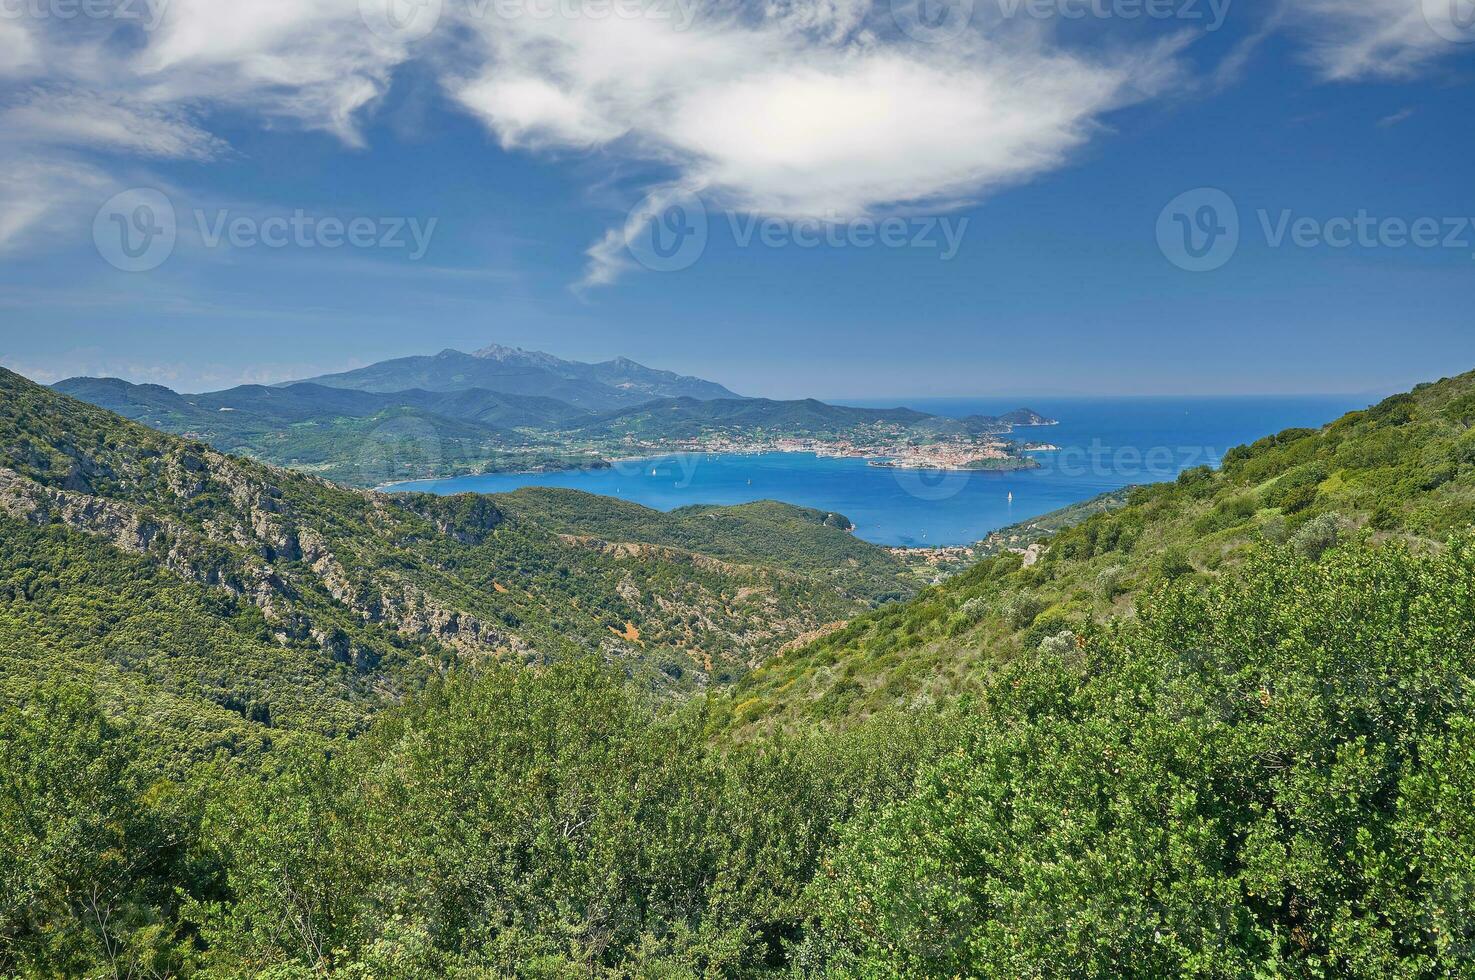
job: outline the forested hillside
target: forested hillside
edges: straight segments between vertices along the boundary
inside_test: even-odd
[[[5,526],[7,572],[0,593],[12,612],[0,624],[16,636],[10,650],[79,657],[88,669],[168,677],[168,684],[246,717],[331,733],[355,730],[374,706],[420,686],[427,677],[458,663],[530,662],[595,652],[655,689],[682,692],[733,677],[804,632],[913,589],[899,561],[807,511],[776,504],[762,509],[761,520],[718,509],[707,516],[723,532],[692,536],[687,520],[633,507],[642,531],[625,537],[620,526],[581,525],[578,494],[556,510],[503,512],[497,498],[373,495],[221,454],[201,444],[158,433],[3,373],[0,377],[0,517]],[[211,630],[175,630],[174,612],[212,610],[220,623]],[[812,555],[846,555],[837,565],[821,565]],[[701,551],[720,537],[729,542],[712,554]]]
[[[1321,429],[1292,429],[1231,450],[1217,472],[1204,467],[1185,472],[1174,482],[1133,488],[1125,505],[1091,517],[1051,538],[1035,563],[1010,552],[988,560],[926,592],[915,601],[866,616],[800,652],[786,654],[743,680],[732,700],[733,723],[741,727],[771,728],[799,720],[841,723],[882,707],[918,705],[980,689],[1000,662],[1047,644],[1063,644],[1088,625],[1132,613],[1137,596],[1178,579],[1212,581],[1235,573],[1249,549],[1267,541],[1313,557],[1337,541],[1406,541],[1416,548],[1432,547],[1475,522],[1475,379],[1469,373],[1387,399],[1368,410],[1351,413]]]
[[[1231,452],[1222,471],[1193,471],[1044,539],[1036,562],[997,556],[910,601],[880,608],[823,639],[778,653],[729,692],[665,699],[627,656],[587,655],[566,611],[605,565],[547,565],[546,546],[617,562],[604,545],[555,526],[506,535],[579,503],[551,495],[389,501],[243,462],[132,426],[8,376],[0,438],[9,466],[0,531],[18,558],[1,567],[0,799],[0,975],[257,977],[1138,976],[1461,976],[1475,963],[1475,702],[1474,377],[1453,378],[1313,430],[1285,432]],[[501,540],[521,541],[546,572],[543,607],[526,606],[525,656],[484,655],[429,628],[437,617],[371,616],[334,595],[336,577],[309,575],[314,532],[362,589],[413,585],[429,598],[482,594]],[[713,534],[705,509],[661,519],[594,500],[584,509],[591,523],[653,559]],[[755,558],[766,533],[840,533],[825,514],[761,506],[749,514],[751,539],[725,532],[727,564]],[[343,630],[349,662],[323,661],[313,631]],[[770,567],[811,582],[814,568],[779,550]],[[290,674],[300,700],[278,700],[271,686]],[[360,672],[354,651],[380,653],[380,664]]]
[[[615,458],[771,444],[779,438],[868,445],[877,456],[942,439],[958,441],[1008,433],[1012,426],[1049,422],[1028,408],[1001,417],[944,418],[909,409],[865,409],[801,400],[742,399],[711,383],[617,362],[581,366],[520,352],[508,361],[447,352],[434,358],[412,358],[414,370],[392,361],[346,375],[276,386],[245,385],[217,392],[181,394],[158,385],[132,384],[116,378],[72,378],[56,383],[55,390],[148,426],[207,443],[218,450],[305,472],[351,486],[377,487],[406,481],[498,471],[608,467]],[[591,384],[608,392],[610,399],[579,400],[562,389],[566,384]],[[702,396],[664,397],[664,391],[698,390]],[[560,375],[547,384],[550,370],[576,371],[573,381]],[[616,390],[592,378],[623,379]],[[437,366],[431,377],[421,377],[424,361]]]

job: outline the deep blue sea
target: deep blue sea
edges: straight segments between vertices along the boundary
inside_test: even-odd
[[[1008,473],[915,471],[869,466],[864,460],[819,458],[808,454],[719,455],[685,454],[616,464],[613,469],[537,474],[497,474],[401,484],[388,489],[411,489],[444,494],[464,492],[499,493],[527,486],[556,486],[618,497],[663,510],[694,504],[731,504],[769,498],[843,514],[853,521],[860,538],[886,545],[933,546],[970,543],[997,529],[1126,485],[1172,479],[1184,468],[1217,463],[1228,449],[1289,427],[1316,426],[1374,402],[1373,396],[1344,396],[1051,398],[858,400],[844,403],[874,407],[908,406],[941,415],[1000,414],[1024,405],[1060,421],[1055,426],[1016,429],[1016,439],[1053,443],[1062,451],[1038,454],[1041,469]]]

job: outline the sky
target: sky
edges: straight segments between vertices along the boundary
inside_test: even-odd
[[[622,356],[719,381],[747,395],[846,398],[1044,394],[1248,394],[1386,391],[1475,368],[1475,0],[347,0],[0,0],[0,363],[46,383],[79,374],[117,376],[193,391],[304,377],[402,355],[507,344],[589,361]]]

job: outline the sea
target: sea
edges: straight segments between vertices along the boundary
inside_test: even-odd
[[[610,468],[522,474],[504,473],[397,484],[386,489],[437,493],[499,493],[530,486],[562,487],[621,498],[664,511],[695,504],[729,505],[769,498],[846,516],[862,539],[888,546],[931,547],[970,544],[999,529],[1125,486],[1174,479],[1180,471],[1200,465],[1216,466],[1229,449],[1290,427],[1316,427],[1377,400],[1375,395],[1317,395],[1313,396],[924,399],[868,399],[837,402],[862,407],[909,407],[943,416],[999,415],[1024,405],[1058,421],[1058,425],[1016,428],[1013,439],[1057,445],[1058,450],[1033,454],[1042,465],[1037,469],[1011,472],[927,471],[873,466],[863,459],[819,457],[805,453],[707,454],[686,453],[617,462]]]

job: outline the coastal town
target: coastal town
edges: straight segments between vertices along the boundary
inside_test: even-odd
[[[1058,451],[1057,445],[1040,442],[1021,443],[1003,438],[1001,432],[978,435],[946,435],[923,439],[897,426],[875,426],[869,431],[860,426],[848,434],[829,437],[766,435],[761,432],[741,433],[708,432],[694,438],[642,438],[628,434],[617,446],[621,460],[676,453],[727,454],[810,453],[820,457],[865,459],[873,466],[909,469],[961,470],[1021,470],[1038,468],[1040,464],[1030,454]]]

